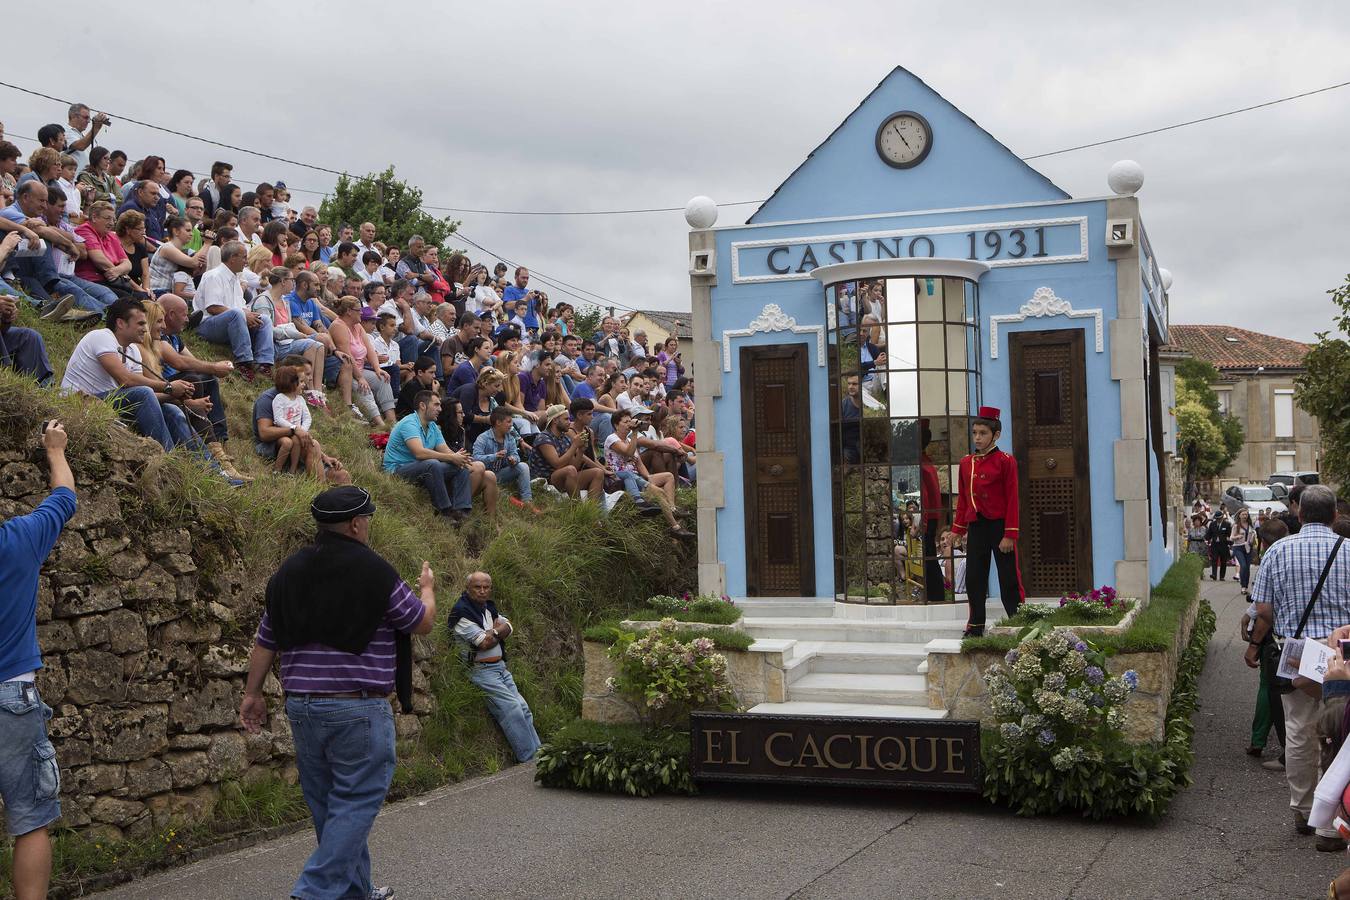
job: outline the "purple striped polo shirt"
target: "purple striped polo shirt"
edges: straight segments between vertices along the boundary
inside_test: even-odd
[[[390,596],[389,606],[384,619],[361,655],[347,653],[322,644],[306,644],[281,652],[281,681],[283,690],[289,693],[343,693],[368,690],[390,693],[394,688],[396,651],[394,637],[395,630],[410,634],[425,615],[425,606],[403,581],[399,581]],[[265,611],[257,631],[257,643],[267,650],[276,651],[278,647]]]

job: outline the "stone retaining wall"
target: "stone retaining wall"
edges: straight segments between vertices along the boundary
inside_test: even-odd
[[[1189,641],[1199,607],[1198,595],[1182,617],[1181,626],[1174,635],[1172,646],[1165,651],[1116,654],[1108,658],[1108,670],[1116,676],[1132,668],[1139,675],[1139,684],[1126,703],[1125,736],[1130,743],[1139,744],[1163,740],[1165,731],[1166,714],[1175,682],[1177,664],[1181,653]],[[994,663],[1003,661],[1003,653],[992,650],[954,653],[929,653],[927,680],[930,709],[948,709],[953,719],[977,719],[987,726],[994,723],[982,674]]]
[[[42,700],[55,711],[48,728],[61,768],[63,827],[94,830],[111,837],[138,837],[176,822],[192,823],[210,817],[223,782],[278,774],[294,782],[294,750],[274,674],[267,678],[271,730],[248,736],[236,724],[252,638],[261,614],[265,574],[251,571],[220,542],[204,553],[202,535],[179,529],[143,533],[134,531],[123,513],[139,500],[146,459],[161,458],[158,446],[128,433],[117,432],[96,461],[74,460],[79,507],[41,573],[38,601],[38,637],[45,665],[36,678]],[[27,512],[48,496],[46,469],[24,452],[0,450],[0,520]],[[431,710],[425,666],[432,644],[415,637],[417,715]],[[413,737],[420,729],[418,715],[397,716],[400,737]]]

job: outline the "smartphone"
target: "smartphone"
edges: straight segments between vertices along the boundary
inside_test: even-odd
[[[1350,640],[1340,640],[1341,656],[1343,660],[1350,661]]]

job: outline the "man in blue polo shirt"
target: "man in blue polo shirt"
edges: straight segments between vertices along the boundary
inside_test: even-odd
[[[515,271],[515,282],[504,289],[502,300],[504,304],[523,299],[527,302],[526,310],[522,318],[526,329],[537,332],[539,328],[539,321],[537,311],[538,291],[528,289],[530,274],[527,268],[520,265]]]
[[[471,455],[466,451],[452,451],[446,443],[437,423],[441,408],[441,398],[431,391],[418,392],[414,402],[416,411],[402,418],[390,432],[384,455],[383,464],[385,470],[406,480],[419,483],[430,494],[433,505],[439,513],[451,519],[456,526],[465,521],[472,506],[470,481]]]
[[[165,240],[165,223],[167,212],[166,204],[160,194],[159,185],[153,178],[147,178],[138,183],[132,194],[117,210],[118,216],[129,210],[141,212],[146,218],[146,235],[155,245]]]
[[[42,439],[49,466],[51,494],[31,513],[12,518],[0,527],[0,791],[4,798],[8,830],[14,838],[12,878],[16,898],[46,897],[51,867],[51,847],[47,827],[61,815],[59,770],[54,749],[47,736],[46,723],[53,711],[42,703],[35,685],[36,671],[43,666],[36,630],[36,610],[40,569],[56,543],[63,528],[76,511],[75,480],[64,455],[68,436],[57,420],[44,424]]]

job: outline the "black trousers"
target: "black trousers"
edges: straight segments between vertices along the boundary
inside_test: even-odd
[[[937,545],[936,540],[939,524],[938,519],[932,519],[926,525],[921,538],[924,561],[925,599],[931,603],[942,603],[945,599],[944,573],[937,557]]]
[[[1219,581],[1226,580],[1226,574],[1230,559],[1230,543],[1216,540],[1211,543],[1210,551],[1211,555],[1211,579]]]
[[[1022,599],[1022,593],[1016,551],[1004,553],[997,546],[1004,536],[1004,519],[987,519],[979,515],[967,528],[967,561],[966,580],[970,609],[969,626],[984,626],[988,593],[989,561],[991,554],[997,570],[1002,604],[1009,616],[1015,614]]]

